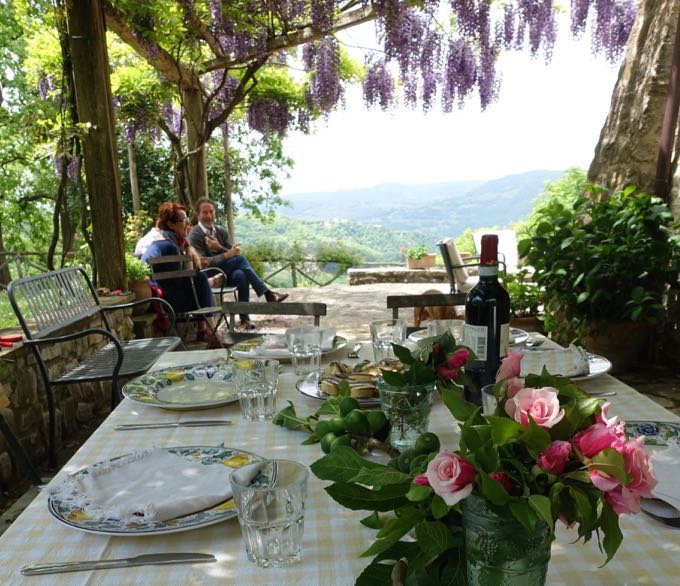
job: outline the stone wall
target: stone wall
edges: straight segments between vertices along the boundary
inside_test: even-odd
[[[443,283],[448,282],[448,277],[444,268],[410,269],[400,267],[388,268],[382,267],[380,268],[366,268],[348,269],[347,273],[348,277],[349,285],[364,285],[378,283]]]
[[[48,409],[44,383],[32,350],[26,346],[20,345],[14,349],[3,352],[0,356],[0,395],[4,394],[9,400],[9,405],[0,410],[31,460],[36,463],[46,460],[48,441]],[[77,434],[79,425],[90,420],[97,414],[104,414],[110,410],[111,382],[100,382],[53,386],[55,398],[57,422],[57,447],[63,445],[64,440]],[[64,371],[78,363],[80,357],[90,354],[105,343],[104,336],[95,335],[45,347],[42,352],[52,376]],[[10,456],[4,437],[0,433],[0,483],[4,486],[15,482],[23,473]],[[107,313],[111,327],[120,339],[130,339],[134,337],[130,309]],[[101,321],[93,316],[55,334],[64,335],[95,327],[101,327]]]

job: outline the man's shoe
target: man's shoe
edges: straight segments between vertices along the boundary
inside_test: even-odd
[[[256,329],[256,327],[254,323],[248,320],[241,320],[236,328],[242,331],[251,331]]]
[[[283,294],[272,291],[267,291],[265,294],[266,302],[282,302],[288,298],[289,294]]]

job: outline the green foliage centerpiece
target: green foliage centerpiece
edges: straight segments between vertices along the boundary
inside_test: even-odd
[[[356,584],[390,584],[395,576],[404,583],[471,584],[486,583],[543,584],[557,521],[576,527],[578,538],[588,541],[595,534],[609,562],[621,543],[618,514],[638,512],[640,496],[649,496],[656,483],[649,457],[643,450],[644,438],[627,439],[622,422],[608,415],[608,402],[587,395],[567,379],[544,373],[519,377],[522,354],[512,353],[501,365],[494,390],[498,403],[495,413],[482,416],[480,408],[463,400],[457,388],[439,387],[444,402],[460,425],[459,448],[433,451],[406,472],[362,458],[356,451],[341,446],[312,465],[312,470],[320,479],[333,481],[326,489],[329,495],[346,508],[371,512],[361,523],[378,530],[376,541],[361,555],[374,557]],[[394,350],[420,378],[427,375],[433,379],[455,374],[461,377],[461,367],[448,367],[458,349],[446,356],[447,340],[432,339],[408,358],[401,347]]]

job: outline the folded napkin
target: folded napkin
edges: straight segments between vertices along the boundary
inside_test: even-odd
[[[108,461],[90,470],[88,474],[69,476],[50,491],[54,496],[72,503],[94,520],[115,519],[121,521],[121,526],[167,520],[205,509],[231,498],[232,494],[229,479],[233,469],[222,465],[205,465],[158,448],[139,451],[113,461]]]
[[[680,509],[680,445],[673,443],[669,443],[668,447],[664,449],[655,449],[651,456],[655,474],[658,482],[653,492],[654,496],[666,501]]]
[[[333,349],[333,345],[336,334],[336,329],[330,328],[322,328],[322,350],[326,351]],[[286,342],[287,338],[286,334],[283,334],[283,347],[287,347]]]
[[[518,349],[524,354],[521,364],[521,376],[525,376],[530,373],[541,374],[544,365],[551,374],[569,377],[574,376],[587,375],[589,372],[589,365],[587,352],[582,348],[571,345],[567,348],[522,348]]]

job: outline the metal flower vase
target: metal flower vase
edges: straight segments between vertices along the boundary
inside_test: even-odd
[[[528,531],[512,514],[509,508],[496,507],[484,498],[472,494],[461,501],[463,525],[465,536],[465,552],[467,568],[467,585],[472,586],[492,585],[497,586],[540,586],[545,584],[550,559],[553,536],[544,522],[539,522],[533,532]]]

